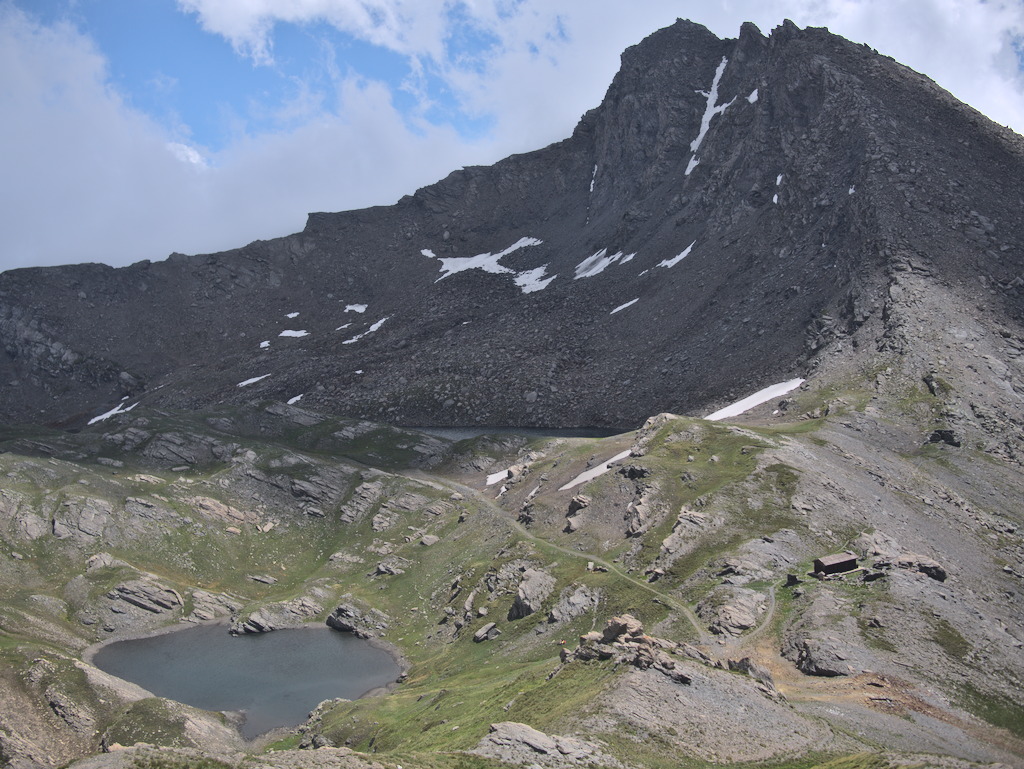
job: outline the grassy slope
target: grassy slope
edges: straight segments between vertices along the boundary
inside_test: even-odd
[[[23,560],[4,563],[0,645],[10,666],[22,667],[33,654],[71,656],[98,631],[80,624],[74,614],[135,573],[129,568],[107,568],[85,573],[84,559],[102,548],[187,595],[192,587],[233,594],[249,608],[298,596],[314,581],[338,597],[381,610],[390,618],[383,637],[400,648],[411,664],[409,677],[395,693],[329,707],[314,728],[333,743],[390,756],[407,766],[488,765],[483,759],[447,755],[474,747],[493,721],[520,721],[551,733],[570,733],[620,673],[611,662],[558,666],[559,641],[602,626],[607,617],[629,611],[677,641],[693,641],[698,635],[686,614],[669,609],[694,604],[712,587],[702,567],[745,541],[797,524],[790,509],[798,477],[786,464],[759,462],[760,454],[786,434],[799,437],[818,423],[814,419],[788,427],[751,431],[672,418],[647,437],[646,454],[639,460],[659,481],[656,502],[664,513],[642,539],[586,543],[550,526],[521,527],[513,518],[530,481],[509,492],[500,509],[485,497],[466,494],[456,505],[450,498],[467,481],[479,482],[450,460],[443,475],[426,476],[409,465],[420,458],[413,436],[385,428],[360,432],[349,441],[337,436],[342,423],[330,421],[313,426],[262,425],[249,413],[232,414],[234,454],[254,451],[259,470],[270,473],[281,456],[299,456],[302,461],[277,473],[307,479],[318,467],[349,468],[351,494],[368,465],[393,473],[384,480],[391,498],[407,491],[454,505],[440,517],[413,509],[384,531],[374,531],[370,522],[380,503],[358,524],[341,524],[337,508],[315,518],[267,502],[262,509],[281,524],[266,533],[244,524],[238,534],[195,513],[187,499],[197,491],[243,510],[254,498],[241,493],[232,461],[212,462],[174,473],[134,452],[116,452],[93,434],[29,436],[57,448],[51,458],[21,435],[5,435],[9,453],[0,455],[0,468],[26,508],[47,516],[67,498],[84,493],[108,501],[119,511],[126,496],[144,497],[174,511],[181,519],[149,525],[143,538],[123,538],[114,548],[97,541],[60,541],[46,535],[30,543],[18,537],[13,520],[4,533],[8,550],[21,553]],[[504,565],[522,563],[545,569],[558,579],[551,601],[566,587],[584,585],[602,591],[598,608],[561,627],[549,630],[542,614],[507,622],[517,583],[505,581],[492,592],[485,585]],[[678,559],[657,584],[648,584],[642,576],[682,507],[729,511],[724,523]],[[557,512],[571,494],[554,492],[557,478],[574,476],[587,456],[615,454],[622,438],[535,444],[549,454],[538,462],[532,476],[551,475],[552,483],[533,503]],[[127,725],[169,745],[178,738],[173,718],[161,719],[159,709],[140,705],[119,713],[101,713],[100,730]],[[152,433],[169,430],[215,433],[196,418],[150,415],[145,428]],[[884,766],[880,759],[862,756],[823,763],[819,756],[787,765],[843,769]],[[372,575],[383,544],[406,562],[404,575]],[[41,594],[69,600],[64,616],[43,615],[31,598]],[[488,610],[456,630],[464,602],[472,589],[479,590],[474,607]],[[473,643],[472,632],[491,620],[498,622],[503,634],[491,642]],[[646,755],[647,766],[683,765],[684,755],[653,751]],[[587,485],[587,493],[599,497],[620,481],[613,472]],[[939,626],[936,642],[961,649],[954,630]],[[270,587],[247,578],[252,572],[271,573],[280,581]],[[337,550],[361,558],[363,562],[329,561]],[[472,441],[452,448],[451,457],[472,454]],[[94,461],[98,454],[125,464],[115,470]],[[608,746],[626,758],[636,751],[625,743]],[[587,572],[587,562],[598,558],[609,571]],[[80,591],[72,599],[66,585],[78,574]],[[441,538],[431,547],[419,543],[425,532]],[[789,605],[781,600],[777,628]]]

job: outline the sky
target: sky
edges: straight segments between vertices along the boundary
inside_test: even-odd
[[[1024,0],[599,0],[0,0],[0,269],[89,261],[118,265],[166,258],[171,252],[210,253],[302,230],[307,213],[387,205],[463,166],[492,163],[510,154],[534,150],[569,136],[583,113],[598,105],[619,65],[620,52],[682,16],[703,24],[720,37],[737,37],[741,22],[752,21],[766,34],[787,18],[802,26],[822,26],[911,66],[998,122],[1024,134]]]

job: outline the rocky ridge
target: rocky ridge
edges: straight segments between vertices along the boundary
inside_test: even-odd
[[[965,355],[974,369],[1012,385],[1021,348],[1023,236],[1020,219],[1022,142],[898,63],[821,30],[784,24],[766,36],[748,23],[735,40],[720,40],[700,26],[682,20],[627,50],[605,98],[565,141],[485,167],[466,168],[389,206],[353,212],[311,214],[303,232],[218,254],[183,256],[116,269],[93,265],[11,271],[0,276],[2,419],[78,425],[117,406],[184,407],[299,397],[312,409],[402,424],[479,424],[635,427],[654,412],[697,413],[798,373],[844,376],[847,364],[884,349],[920,355],[923,375],[936,382]],[[1002,400],[959,410],[937,429],[978,428],[994,438],[1017,421]],[[500,255],[493,272],[464,268],[472,257]],[[942,318],[959,306],[983,309],[947,326]],[[948,329],[958,356],[946,355],[940,329]],[[721,108],[702,132],[702,118],[711,106]],[[298,322],[307,336],[280,336]],[[192,457],[170,442],[158,451]],[[707,104],[713,81],[721,104]]]

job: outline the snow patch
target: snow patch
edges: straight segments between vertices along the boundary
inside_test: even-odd
[[[269,340],[265,340],[261,342],[260,342],[259,346],[261,349],[265,349],[270,347],[270,342]]]
[[[522,272],[517,274],[514,280],[515,284],[520,287],[523,293],[531,293],[542,290],[548,286],[557,276],[557,274],[545,278],[544,275],[548,265],[544,265],[532,270]]]
[[[309,335],[309,332],[306,330],[284,330],[278,335],[281,337],[288,337],[299,338],[304,337]]]
[[[287,315],[284,316],[291,319],[298,317],[300,313],[298,312],[293,312],[285,314]]]
[[[350,304],[346,306],[344,312],[350,312],[363,313],[367,310],[368,306],[367,304]]]
[[[776,186],[780,186],[783,179],[783,175],[782,174],[778,174],[776,180]]]
[[[855,192],[855,186],[851,186],[848,190],[848,195],[853,195]]]
[[[661,261],[655,266],[669,268],[674,266],[684,259],[690,252],[695,243],[695,240],[679,254],[673,258]]]
[[[611,464],[626,458],[630,455],[631,449],[623,451],[601,464],[581,473],[568,483],[559,488],[560,491],[564,491],[591,480],[607,472],[610,468]]]
[[[750,94],[747,98],[747,101],[752,104],[757,102],[759,97],[757,88],[755,88]]]
[[[245,380],[237,384],[237,387],[241,388],[255,383],[260,381],[270,376],[270,374],[264,375]]]
[[[775,195],[774,193],[772,200],[773,204],[777,204],[778,203],[778,199],[779,197],[777,193]]]
[[[598,169],[598,166],[595,164],[593,169],[591,182],[590,183],[590,193],[593,193]]]
[[[610,311],[610,314],[615,314],[622,310],[627,308],[638,302],[640,298],[636,298],[626,303],[621,305]]]
[[[89,420],[88,425],[103,421],[117,414],[126,413],[135,408],[139,402],[123,408],[126,397],[123,401],[112,409],[104,413]]]
[[[544,277],[548,265],[521,272],[517,272],[501,264],[499,260],[515,251],[525,247],[540,245],[543,241],[530,237],[524,237],[497,254],[485,253],[470,257],[444,258],[437,257],[428,249],[424,249],[420,252],[426,256],[440,259],[442,274],[435,282],[439,282],[453,274],[472,269],[479,269],[490,274],[508,274],[513,276],[513,281],[525,294],[545,289],[558,275]]]
[[[336,328],[336,332],[347,328],[351,326],[353,324],[350,322],[343,324],[343,325]]]
[[[735,101],[735,97],[727,103],[717,104],[719,84],[728,62],[727,58],[723,57],[716,70],[710,91],[700,91],[696,92],[707,97],[707,101],[705,111],[702,117],[701,124],[698,135],[690,144],[692,154],[685,173],[687,177],[699,163],[696,153],[707,133],[712,119],[717,115],[722,113]]]
[[[350,344],[355,343],[369,334],[377,331],[388,320],[390,316],[386,316],[373,324],[364,332],[344,341],[343,344]]]
[[[485,486],[490,486],[507,478],[508,476],[509,469],[506,469],[499,472],[488,474]]]
[[[513,270],[499,263],[502,258],[522,248],[542,244],[541,240],[529,237],[524,237],[497,254],[485,253],[470,257],[455,257],[451,258],[435,257],[432,252],[428,254],[426,249],[422,250],[423,255],[433,258],[439,258],[443,274],[434,282],[439,282],[451,275],[471,269],[479,269],[490,274],[515,274]]]
[[[606,249],[602,249],[586,259],[585,259],[576,266],[574,280],[596,276],[602,272],[608,267],[617,262],[624,264],[634,259],[635,253],[625,255],[621,251],[609,256]]]
[[[304,394],[300,394],[287,400],[287,405],[293,405],[298,402],[302,399]]]
[[[763,403],[786,394],[800,386],[806,380],[800,378],[773,385],[763,389],[746,398],[736,402],[705,417],[708,421],[718,421],[739,415]]]

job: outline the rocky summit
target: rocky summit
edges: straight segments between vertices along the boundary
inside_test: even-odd
[[[787,22],[766,36],[749,23],[726,41],[684,20],[628,49],[604,99],[563,142],[486,167],[465,168],[386,207],[311,215],[303,232],[225,252],[114,268],[91,264],[0,273],[0,762],[18,769],[309,767],[802,767],[824,769],[1024,765],[1024,139],[957,101],[926,78],[860,44]],[[208,712],[113,677],[91,664],[96,644],[213,621],[240,635],[322,624],[390,648],[404,671],[389,691],[310,704],[310,718],[246,743],[235,726],[245,714]],[[423,431],[424,426],[505,430]]]

